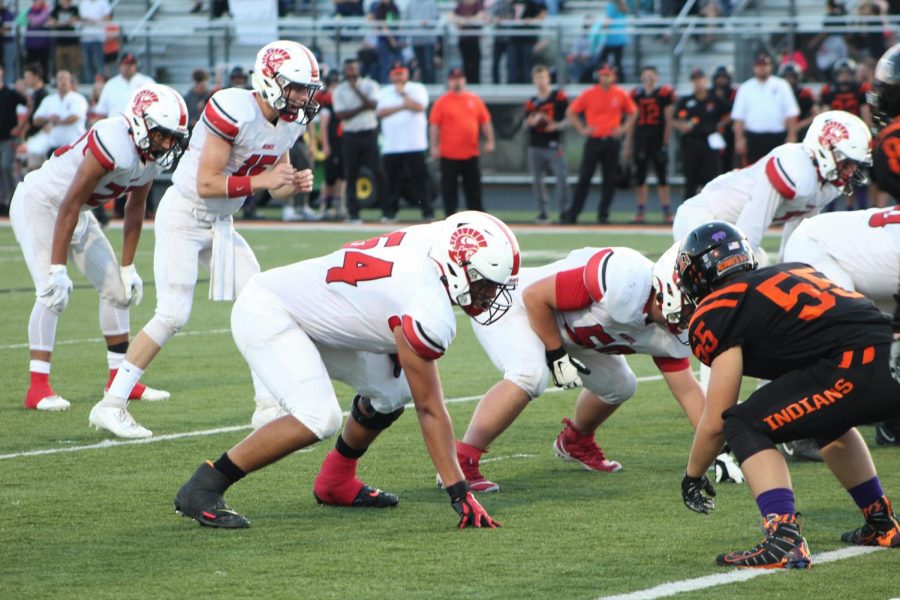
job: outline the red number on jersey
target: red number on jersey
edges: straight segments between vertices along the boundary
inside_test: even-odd
[[[96,192],[92,194],[86,204],[89,206],[94,207],[99,206],[107,201],[112,200],[139,189],[144,186],[130,186],[126,187],[120,186],[112,182],[110,182],[105,185],[109,193]]]
[[[570,328],[566,324],[566,330],[570,338],[578,345],[586,348],[595,349],[612,343],[615,341],[614,337],[606,333],[601,324],[591,326]]]
[[[392,273],[393,263],[379,258],[373,257],[357,251],[347,251],[344,255],[344,261],[342,267],[333,267],[328,270],[326,279],[327,283],[341,282],[356,286],[358,282],[375,280],[390,277]]]
[[[900,224],[900,205],[898,205],[875,213],[871,216],[868,222],[870,227],[883,227],[889,224]]]
[[[276,163],[279,157],[274,155],[265,155],[253,154],[245,162],[233,175],[236,176],[255,176],[265,171],[267,167]]]
[[[353,248],[359,250],[365,250],[375,248],[383,240],[385,240],[383,247],[392,247],[399,246],[406,234],[404,231],[396,231],[391,233],[372,238],[366,240],[349,242],[342,247],[347,248]]]

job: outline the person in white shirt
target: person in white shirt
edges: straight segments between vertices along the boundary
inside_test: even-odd
[[[754,77],[744,82],[738,88],[731,113],[735,138],[735,153],[738,157],[738,166],[744,160],[744,165],[753,164],[780,144],[797,142],[797,119],[799,115],[799,108],[790,85],[785,80],[772,75],[772,60],[768,55],[760,54],[753,66]]]
[[[424,185],[429,177],[425,160],[428,127],[425,111],[429,103],[428,92],[423,84],[409,81],[409,69],[398,63],[390,72],[390,79],[393,85],[382,88],[378,93],[376,113],[381,120],[382,146],[381,150],[388,189],[384,198],[382,222],[395,222],[401,195],[421,207],[423,219],[430,220],[434,217],[428,185]]]
[[[80,19],[83,25],[81,31],[81,44],[83,53],[84,83],[93,83],[97,74],[104,73],[104,58],[103,47],[105,35],[104,21],[109,21],[111,13],[111,8],[108,0],[81,0],[78,5]]]
[[[127,108],[129,100],[134,91],[141,87],[155,83],[152,78],[138,72],[138,62],[136,56],[132,53],[125,53],[119,61],[119,74],[108,81],[104,87],[94,111],[98,118],[103,118],[123,113]]]
[[[56,79],[57,93],[46,96],[33,115],[35,125],[42,128],[41,132],[31,137],[28,141],[29,164],[38,165],[44,161],[51,150],[73,143],[85,132],[88,107],[87,100],[73,88],[73,80],[69,71],[58,71]]]

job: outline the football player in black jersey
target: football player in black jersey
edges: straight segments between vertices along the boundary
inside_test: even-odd
[[[654,66],[644,66],[640,76],[642,85],[634,88],[631,92],[631,96],[637,107],[639,116],[633,132],[634,142],[633,158],[636,169],[636,185],[637,207],[633,223],[643,224],[645,220],[645,211],[649,190],[646,181],[648,164],[652,162],[657,179],[657,187],[664,224],[672,224],[672,217],[670,210],[670,189],[667,181],[668,153],[667,149],[671,131],[671,123],[674,109],[675,93],[672,87],[668,85],[659,86],[659,74]]]
[[[787,465],[774,444],[807,437],[818,442],[825,462],[862,511],[866,523],[840,537],[850,544],[900,547],[900,527],[881,485],[867,447],[855,426],[900,416],[900,384],[891,377],[888,366],[892,336],[889,318],[860,294],[842,289],[806,264],[788,263],[760,269],[745,237],[735,226],[717,220],[692,230],[681,244],[676,262],[679,287],[694,307],[689,324],[690,343],[696,357],[712,368],[704,413],[698,425],[682,485],[682,497],[688,508],[705,514],[714,507],[714,491],[705,474],[726,441],[735,454],[764,519],[766,537],[753,549],[720,555],[716,560],[718,565],[757,568],[808,568],[812,559],[800,530]],[[737,404],[742,375],[772,380],[742,403]]]
[[[806,132],[814,117],[815,97],[813,91],[808,86],[803,86],[801,81],[803,76],[802,71],[798,65],[792,62],[781,64],[778,70],[778,76],[786,80],[791,87],[798,105],[800,112],[798,117],[797,130],[798,130],[797,139],[802,140],[805,136]]]

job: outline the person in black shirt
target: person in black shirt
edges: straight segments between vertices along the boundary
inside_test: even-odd
[[[728,67],[720,64],[715,70],[712,77],[713,85],[711,90],[727,107],[727,115],[723,121],[723,127],[722,134],[725,140],[726,146],[721,155],[722,165],[722,172],[728,172],[734,168],[734,152],[735,140],[730,115],[737,89],[732,83],[732,76]]]
[[[814,117],[815,96],[812,90],[808,87],[801,85],[802,75],[801,69],[795,63],[790,62],[780,65],[778,72],[778,76],[786,80],[792,89],[800,111],[797,126],[798,134],[797,139],[802,140],[805,136],[808,128]]]
[[[637,202],[637,211],[632,223],[645,223],[645,209],[649,191],[646,181],[648,163],[652,162],[657,179],[657,186],[664,223],[669,224],[673,222],[670,212],[670,193],[667,181],[668,149],[675,98],[674,90],[668,85],[659,86],[659,74],[654,66],[645,66],[640,75],[642,86],[632,89],[631,96],[637,107],[639,116],[634,129],[633,159],[636,168]]]
[[[35,126],[33,120],[33,114],[37,109],[48,94],[44,80],[44,72],[41,66],[35,62],[26,66],[23,73],[24,82],[29,91],[32,109],[28,118],[28,129],[25,135],[26,139],[41,131],[41,127]]]
[[[725,147],[712,149],[710,137],[718,132],[721,139],[720,129],[723,125],[722,121],[728,114],[728,108],[719,97],[709,92],[707,77],[701,69],[695,69],[691,74],[693,94],[678,100],[672,125],[681,135],[681,150],[685,180],[684,191],[684,200],[694,196],[707,183],[722,173],[720,151]],[[724,139],[720,140],[724,146]]]
[[[333,104],[332,94],[335,88],[340,82],[340,75],[335,71],[331,71],[324,77],[325,89],[319,92],[316,99],[321,108],[319,113],[320,135],[321,148],[325,156],[324,167],[324,184],[320,209],[321,217],[330,219],[343,220],[346,215],[344,199],[343,154],[342,136],[343,132],[340,120],[335,114]]]
[[[533,64],[533,49],[538,40],[537,35],[512,35],[509,42],[508,55],[508,83],[526,83]],[[513,0],[512,5],[515,23],[508,26],[524,31],[534,30],[539,26],[535,24],[546,16],[546,8],[543,2],[532,0]]]
[[[866,87],[856,79],[856,63],[850,59],[842,59],[836,63],[832,70],[833,76],[833,81],[822,86],[819,99],[819,110],[842,110],[860,117],[867,122],[871,122],[871,113],[866,98]]]
[[[545,172],[549,170],[555,177],[555,198],[561,221],[564,217],[567,199],[566,165],[561,140],[561,131],[566,123],[565,115],[569,102],[564,90],[551,88],[549,67],[538,65],[532,69],[532,78],[537,94],[525,103],[525,110],[528,139],[527,151],[529,168],[532,174],[532,187],[539,213],[535,222],[541,224],[549,223],[547,194],[544,182]]]
[[[63,32],[55,38],[55,47],[56,69],[69,71],[76,79],[80,70],[82,62],[82,54],[80,42],[80,36],[75,29],[79,21],[78,7],[73,4],[72,0],[58,0],[48,23],[56,32]]]
[[[19,92],[5,85],[4,71],[0,67],[0,215],[7,215],[15,186],[14,162],[17,138],[21,135],[23,128],[18,121],[17,106],[28,106],[28,100]]]
[[[714,508],[714,491],[705,474],[726,441],[736,457],[764,519],[766,538],[752,550],[722,554],[716,560],[718,565],[755,568],[809,568],[812,559],[800,530],[787,463],[774,444],[804,438],[815,440],[827,465],[863,513],[865,524],[840,536],[846,544],[900,547],[900,526],[883,491],[868,449],[856,426],[900,416],[900,384],[891,377],[888,366],[892,335],[889,318],[861,294],[841,288],[805,263],[787,263],[760,269],[745,235],[736,227],[720,220],[693,229],[680,244],[674,272],[687,304],[689,340],[695,356],[712,369],[704,411],[696,431],[682,485],[682,499],[689,509],[706,514]],[[738,405],[742,375],[772,380]]]

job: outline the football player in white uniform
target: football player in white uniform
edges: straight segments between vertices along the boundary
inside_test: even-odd
[[[233,216],[248,196],[265,188],[277,199],[312,190],[312,171],[298,171],[289,163],[288,152],[318,109],[311,96],[321,87],[318,64],[310,50],[293,41],[276,41],[265,46],[258,52],[253,77],[253,90],[230,88],[215,93],[206,105],[201,120],[193,129],[189,147],[173,175],[173,185],[167,190],[156,212],[154,266],[157,295],[156,314],[136,337],[106,395],[91,411],[89,422],[120,437],[139,438],[152,436],[152,432],[136,423],[126,410],[127,394],[162,347],[188,321],[200,262],[210,270],[210,299],[231,301],[260,267],[246,240],[233,229]],[[265,404],[275,404],[255,376],[256,401]]]
[[[439,474],[447,482],[451,503],[459,516],[458,526],[493,527],[497,525],[472,495],[455,456],[451,421],[445,407],[436,363],[455,336],[454,304],[481,323],[493,323],[510,307],[509,292],[518,273],[519,253],[514,235],[502,222],[484,213],[467,211],[433,224],[413,226],[366,241],[353,243],[329,255],[266,271],[253,278],[236,301],[232,315],[232,332],[239,350],[285,412],[250,435],[213,462],[204,462],[178,492],[174,501],[176,510],[206,526],[230,528],[248,527],[249,521],[226,505],[222,494],[245,475],[337,433],[343,417],[330,378],[344,381],[359,392],[352,404],[351,415],[333,450],[328,454],[313,488],[317,502],[334,505],[380,507],[397,505],[396,496],[368,487],[356,477],[356,462],[375,438],[398,418],[409,398],[413,400],[428,451]]]
[[[689,366],[690,349],[680,329],[687,324],[681,322],[681,294],[674,280],[675,244],[666,252],[656,265],[636,251],[628,248],[584,248],[571,252],[567,258],[539,268],[521,270],[520,290],[513,293],[512,310],[499,324],[489,327],[473,324],[476,337],[504,378],[491,388],[477,406],[463,440],[457,442],[458,460],[474,491],[495,492],[500,486],[484,477],[479,468],[479,459],[489,446],[546,387],[551,375],[556,386],[564,388],[585,387],[578,399],[573,420],[564,418],[565,429],[554,442],[554,452],[561,458],[579,463],[587,470],[611,472],[621,469],[621,463],[607,459],[595,440],[595,431],[620,405],[635,394],[637,382],[623,355],[636,353],[652,355],[670,389],[694,426],[699,420],[705,397]]]
[[[133,262],[142,227],[146,202],[154,177],[163,169],[170,167],[183,150],[188,134],[186,104],[178,93],[167,86],[151,85],[139,89],[132,95],[128,113],[101,120],[71,145],[60,147],[41,168],[28,174],[15,191],[10,213],[14,233],[22,249],[37,292],[28,327],[31,381],[25,400],[25,408],[54,411],[68,410],[70,403],[54,392],[49,381],[50,365],[58,318],[66,307],[73,285],[66,272],[69,258],[100,294],[99,322],[106,342],[111,382],[128,348],[129,330],[129,305],[141,302],[142,282],[135,269]],[[127,194],[121,262],[117,260],[114,251],[90,209]],[[127,399],[164,400],[168,393],[141,385],[133,385],[122,392]]]

